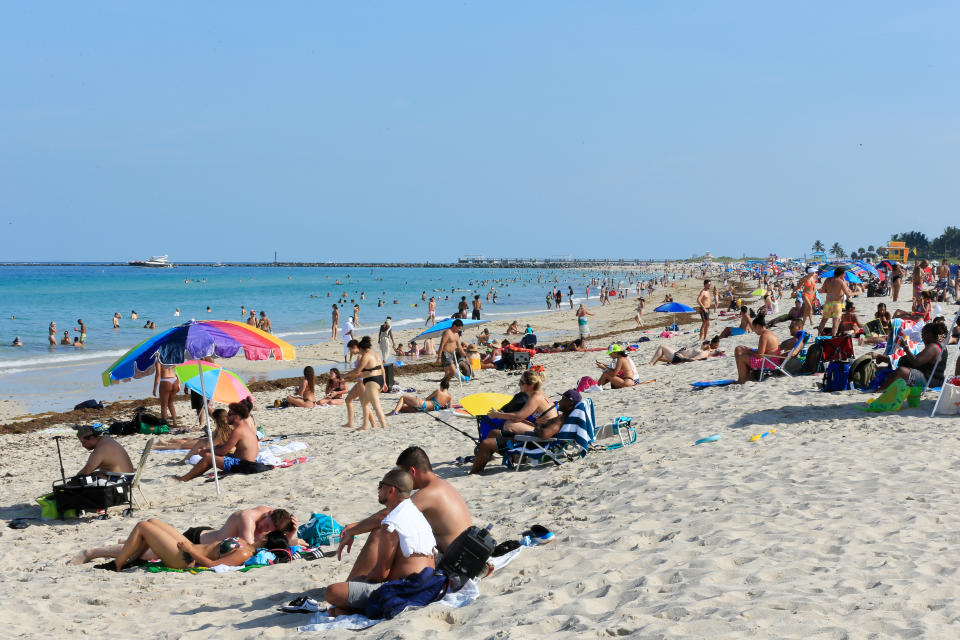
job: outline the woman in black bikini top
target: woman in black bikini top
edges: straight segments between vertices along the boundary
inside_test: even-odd
[[[372,339],[368,336],[363,336],[357,345],[361,355],[356,367],[348,376],[355,378],[361,378],[363,383],[363,391],[360,399],[363,415],[363,421],[359,430],[365,430],[376,426],[372,416],[375,412],[382,428],[386,428],[385,416],[379,400],[381,390],[385,391],[384,372],[383,365],[379,357],[372,348]],[[380,374],[374,375],[366,375],[378,370]]]

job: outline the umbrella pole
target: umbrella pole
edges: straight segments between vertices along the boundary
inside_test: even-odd
[[[221,493],[218,477],[218,470],[216,464],[216,460],[212,435],[212,429],[210,428],[209,413],[202,368],[202,360],[198,358],[198,369],[200,377],[201,387],[201,393],[203,400],[203,404],[204,418],[207,429],[208,443],[210,451],[211,465],[214,476],[217,494],[219,497]]]
[[[463,387],[462,384],[462,375],[460,370],[458,361],[457,356],[456,349],[454,349],[453,354],[454,359],[455,363],[455,370],[459,384],[460,391],[462,396]]]

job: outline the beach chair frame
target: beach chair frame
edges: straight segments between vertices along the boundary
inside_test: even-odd
[[[798,337],[798,342],[788,354],[779,356],[767,355],[760,356],[763,364],[769,363],[774,369],[769,369],[762,365],[757,371],[761,383],[764,376],[764,372],[767,372],[767,376],[772,375],[772,371],[778,371],[789,377],[794,377],[785,370],[785,366],[788,362],[805,349],[807,344],[810,340],[811,334],[805,331],[797,332],[804,335]],[[780,360],[779,364],[776,360]]]

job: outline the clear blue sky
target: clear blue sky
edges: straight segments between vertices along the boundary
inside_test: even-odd
[[[960,188],[960,71],[958,65],[960,6],[954,2],[349,2],[255,3],[229,2],[5,2],[0,22],[0,260],[115,260],[168,252],[173,260],[270,260],[276,248],[285,260],[445,260],[471,252],[495,256],[687,256],[695,252],[799,255],[817,239],[851,248],[884,242],[891,233],[918,228],[933,237],[956,220]]]

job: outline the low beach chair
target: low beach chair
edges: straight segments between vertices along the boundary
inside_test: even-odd
[[[769,377],[775,370],[789,377],[794,377],[784,369],[787,363],[792,359],[798,356],[805,348],[811,336],[807,331],[799,331],[796,335],[797,342],[793,348],[785,355],[765,355],[761,356],[762,366],[754,371],[758,372],[759,381],[763,381],[765,371]]]
[[[140,492],[140,496],[144,499],[144,507],[149,504],[142,492],[141,485],[141,477],[150,453],[156,439],[152,437],[147,440],[145,445],[135,472],[131,479],[131,495],[132,499],[138,508],[143,508],[135,498],[134,491]]]
[[[505,464],[513,466],[518,471],[526,459],[528,465],[539,464],[545,457],[558,466],[562,465],[561,456],[573,461],[575,456],[569,449],[576,448],[576,457],[584,457],[587,453],[596,436],[596,425],[593,401],[588,398],[580,402],[570,414],[558,433],[554,437],[545,439],[530,435],[520,435],[513,438],[514,443],[509,443],[503,454]],[[515,462],[511,459],[518,453],[519,457]]]
[[[632,417],[628,417],[620,416],[612,423],[597,428],[595,440],[593,448],[606,451],[618,449],[635,443],[638,437],[636,429],[632,425]],[[619,439],[619,443],[613,443],[605,446],[596,444],[596,442],[607,437]],[[606,434],[607,430],[609,430],[609,435]]]

